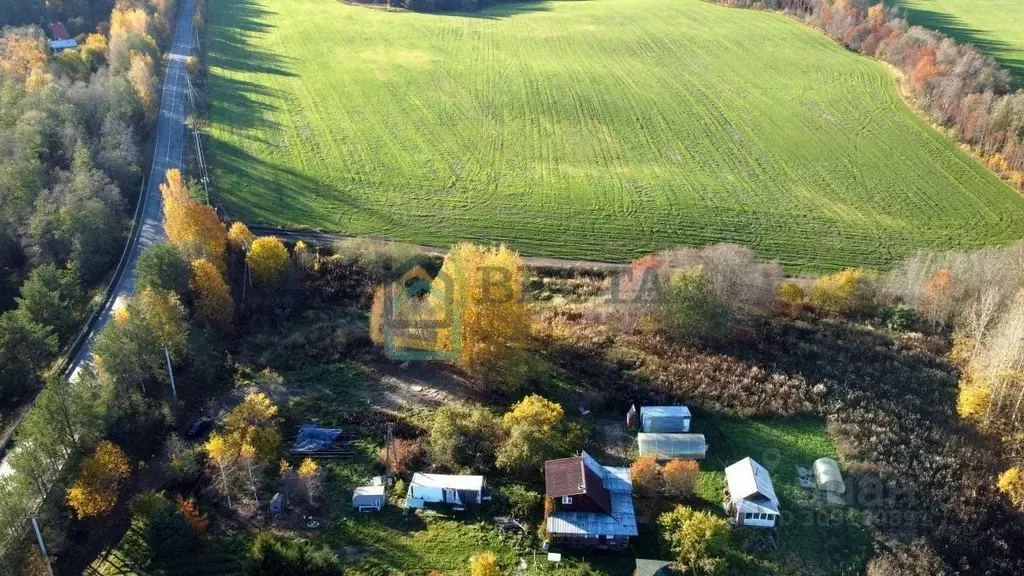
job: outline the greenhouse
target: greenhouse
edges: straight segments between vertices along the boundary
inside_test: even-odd
[[[706,441],[703,434],[659,433],[638,433],[639,452],[641,457],[652,457],[659,460],[682,459],[704,459],[707,449]]]
[[[838,494],[843,494],[846,490],[837,462],[831,458],[825,457],[817,459],[813,464],[813,473],[817,487],[821,490]]]

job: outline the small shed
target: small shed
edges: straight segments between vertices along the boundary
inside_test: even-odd
[[[66,50],[77,48],[77,43],[75,39],[68,38],[70,39],[49,40],[49,46],[53,54],[57,54]]]
[[[747,457],[725,468],[728,493],[730,514],[737,525],[770,528],[775,526],[780,515],[779,504],[768,470],[749,457]]]
[[[352,507],[362,512],[374,510],[379,512],[386,502],[385,493],[385,488],[382,484],[380,485],[360,486],[355,489],[352,498]]]
[[[823,457],[814,462],[812,468],[816,486],[821,490],[837,494],[844,494],[846,490],[844,482],[837,463],[833,458]]]
[[[638,433],[639,453],[641,457],[652,457],[658,460],[669,460],[674,459],[689,460],[705,458],[708,447],[703,434],[649,433]]]
[[[690,410],[685,406],[641,406],[640,411],[640,431],[651,433],[685,433],[690,431],[691,415]]]
[[[447,504],[458,507],[474,504],[481,504],[483,497],[484,476],[452,475],[421,473],[415,473],[408,487],[406,502],[407,508],[423,508],[425,503]]]

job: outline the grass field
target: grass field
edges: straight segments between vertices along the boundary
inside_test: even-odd
[[[885,267],[917,247],[966,248],[1024,238],[1024,200],[902,104],[890,73],[880,64],[844,51],[824,36],[780,14],[730,9],[694,0],[602,0],[503,4],[478,13],[437,15],[385,11],[324,0],[227,0],[210,4],[212,129],[216,198],[230,215],[257,222],[312,227],[440,246],[459,240],[505,241],[523,253],[620,261],[673,245],[731,241],[755,246],[762,258],[780,260],[793,271],[831,269],[852,264]]]
[[[996,59],[1013,73],[1017,86],[1024,86],[1024,4],[1019,0],[898,0],[897,4],[906,11],[908,20],[912,23],[939,30],[962,42],[973,44]]]

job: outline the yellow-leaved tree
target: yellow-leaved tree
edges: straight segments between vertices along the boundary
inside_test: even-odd
[[[289,259],[288,251],[278,238],[271,236],[260,237],[253,241],[246,257],[246,261],[252,273],[253,278],[260,284],[270,285],[278,282],[284,271]]]
[[[156,87],[157,81],[154,72],[153,61],[151,57],[145,54],[131,53],[129,63],[128,79],[146,113],[147,119],[152,119],[155,114],[157,107]]]
[[[1020,509],[1024,510],[1024,471],[1019,467],[1012,467],[999,475],[997,485],[999,491],[1007,495],[1013,505]]]
[[[234,222],[230,227],[228,231],[228,241],[232,248],[241,252],[247,252],[254,241],[256,237],[243,222]]]
[[[851,316],[865,313],[870,311],[874,304],[874,288],[871,279],[867,273],[858,269],[850,268],[837,273],[819,278],[814,285],[810,299],[812,304],[820,310],[829,314],[844,316]]]
[[[442,291],[446,289],[444,282],[449,278],[454,292],[454,305],[458,312],[460,331],[456,364],[465,371],[476,376],[514,381],[523,364],[515,360],[528,343],[530,327],[530,310],[524,298],[524,263],[519,255],[504,245],[489,248],[462,242],[451,248],[434,283]],[[440,350],[453,339],[451,330],[439,330]]]
[[[203,446],[206,453],[208,462],[213,471],[215,489],[226,497],[229,509],[231,505],[231,477],[239,455],[240,446],[234,446],[222,435],[214,432]]]
[[[93,454],[85,459],[79,469],[76,481],[67,491],[67,503],[80,519],[104,515],[115,507],[121,483],[130,475],[131,470],[127,457],[119,447],[104,439],[97,447]]]
[[[180,171],[176,169],[169,169],[166,174],[166,181],[160,187],[164,205],[165,229],[169,240],[181,249],[186,256],[193,260],[203,258],[208,260],[220,270],[225,268],[224,257],[227,240],[227,233],[214,208],[195,202],[182,178]]]
[[[308,457],[303,460],[298,469],[297,474],[299,482],[305,490],[308,498],[309,504],[314,505],[315,496],[318,494],[320,487],[320,467],[310,458]]]
[[[266,394],[259,392],[248,393],[240,404],[227,415],[225,422],[225,432],[228,442],[237,447],[236,453],[240,452],[242,446],[249,443],[255,451],[254,455],[257,460],[266,462],[275,457],[280,438],[276,425],[278,409]]]
[[[0,70],[7,76],[24,81],[28,81],[31,77],[45,75],[47,69],[49,53],[44,36],[37,28],[11,29],[4,34],[2,44],[0,44]]]
[[[496,464],[499,468],[520,473],[532,472],[540,469],[544,462],[557,454],[565,441],[563,431],[559,429],[564,413],[561,405],[537,395],[529,395],[513,406],[511,410],[503,415],[501,424],[504,434],[504,439],[496,451]]]
[[[195,295],[197,316],[222,330],[227,330],[231,328],[234,316],[234,303],[228,286],[220,272],[208,261],[204,259],[192,261],[192,277],[190,286]]]

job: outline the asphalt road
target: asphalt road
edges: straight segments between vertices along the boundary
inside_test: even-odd
[[[135,267],[139,254],[152,244],[163,241],[166,237],[163,224],[162,201],[159,189],[167,169],[174,168],[182,169],[187,131],[185,125],[188,97],[187,73],[185,63],[191,53],[194,35],[193,15],[193,0],[182,0],[163,84],[160,110],[156,125],[153,159],[143,198],[139,200],[144,203],[140,215],[141,221],[138,234],[128,241],[133,243],[128,255],[128,260],[112,297],[96,321],[85,345],[81,347],[69,367],[71,379],[75,379],[81,367],[92,360],[92,347],[95,337],[106,325],[114,311],[124,306],[126,300],[135,293]]]
[[[126,264],[110,298],[94,324],[85,342],[69,365],[68,372],[72,381],[76,379],[81,367],[92,361],[92,347],[96,336],[106,325],[116,310],[124,306],[125,302],[134,293],[135,267],[139,254],[147,247],[165,239],[161,198],[158,186],[163,182],[166,169],[183,167],[186,133],[185,121],[187,110],[187,81],[186,60],[191,53],[194,34],[193,15],[193,0],[182,0],[163,82],[160,111],[156,123],[153,159],[143,196],[139,201],[143,202],[137,233],[132,235]],[[12,472],[7,453],[0,464],[0,477],[8,475]]]

